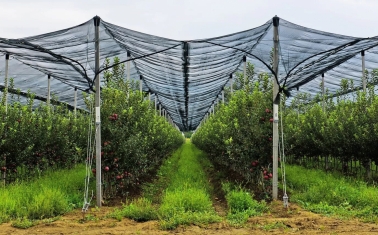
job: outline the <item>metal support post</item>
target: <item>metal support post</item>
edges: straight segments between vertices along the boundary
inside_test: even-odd
[[[321,82],[322,88],[322,107],[324,113],[325,111],[325,86],[324,73],[322,73],[322,84]]]
[[[102,179],[101,148],[101,130],[100,107],[101,103],[100,92],[100,76],[98,73],[100,66],[100,56],[99,33],[100,17],[94,17],[95,31],[95,71],[96,75],[95,80],[95,114],[96,130],[95,134],[96,154],[96,205],[100,208],[102,205]]]
[[[278,96],[279,86],[277,82],[278,78],[278,73],[279,55],[279,37],[278,33],[279,19],[276,15],[273,19],[274,32],[273,30],[274,35],[273,42],[274,40],[273,63],[273,70],[277,76],[276,80],[273,76],[273,84],[274,82],[273,91],[273,147],[273,163],[272,196],[273,200],[277,200],[278,196],[278,143],[279,139],[278,126],[279,119],[278,112],[278,108],[279,100],[276,100],[277,94]]]
[[[230,81],[230,92],[232,96],[233,93],[233,78],[231,73],[230,75],[230,79],[229,77]]]
[[[6,54],[5,57],[6,61],[5,59],[5,73],[4,84],[5,90],[4,88],[5,98],[5,111],[7,114],[8,98],[8,80],[9,64],[9,54]]]
[[[127,61],[126,69],[127,71],[126,70],[127,74],[127,81],[130,82],[130,62],[132,61]],[[131,59],[131,54],[128,50],[127,53],[127,60]]]
[[[51,93],[50,87],[50,83],[51,77],[52,76],[48,75],[48,85],[47,100],[47,104],[50,105],[50,96],[51,98],[50,94],[51,95],[50,91]]]
[[[77,87],[75,87],[74,92],[74,114],[76,118],[77,106]]]
[[[244,61],[243,70],[243,75],[244,85],[247,85],[248,82],[247,77],[247,60],[246,56],[243,56],[243,63]]]
[[[362,65],[362,77],[363,91],[366,92],[366,83],[365,68],[365,51],[363,51],[365,50],[361,51]]]

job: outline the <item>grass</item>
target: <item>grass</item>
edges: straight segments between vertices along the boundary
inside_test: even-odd
[[[314,212],[326,215],[339,217],[340,218],[350,218],[354,217],[361,218],[362,221],[371,222],[378,222],[378,191],[376,187],[368,186],[365,182],[349,180],[337,174],[332,174],[319,170],[313,170],[291,165],[292,166],[286,166],[286,175],[289,188],[291,192],[291,200],[298,202],[307,209]]]
[[[171,181],[169,185],[166,189],[163,195],[162,203],[159,209],[159,216],[161,220],[160,225],[162,229],[173,229],[180,225],[198,224],[197,225],[221,221],[221,218],[217,215],[212,206],[212,202],[210,198],[210,186],[208,182],[207,177],[200,163],[200,158],[206,158],[204,154],[188,141],[181,148],[181,156],[177,165],[177,171],[170,175]]]
[[[14,226],[19,227],[27,227],[34,223],[32,220],[40,220],[57,216],[76,208],[82,203],[83,188],[85,173],[85,166],[77,166],[76,168],[68,170],[60,170],[53,172],[48,172],[41,177],[32,181],[23,183],[17,182],[7,186],[0,191],[0,222],[6,222],[14,220]]]
[[[143,198],[138,199],[125,206],[120,210],[114,212],[111,216],[118,219],[126,217],[139,221],[143,221],[152,220],[158,218],[161,229],[173,229],[180,225],[189,225],[191,224],[202,225],[221,221],[221,217],[218,216],[212,206],[210,195],[211,188],[209,184],[205,173],[201,165],[202,162],[207,161],[205,155],[188,141],[184,145],[179,148],[173,155],[164,162],[158,172],[158,179],[144,187]],[[155,207],[154,203],[160,205]]]
[[[222,188],[225,193],[228,207],[227,220],[230,225],[236,227],[240,227],[246,223],[249,217],[254,216],[260,215],[268,210],[268,208],[265,201],[259,202],[253,199],[253,195],[246,191],[241,187],[237,187],[233,186],[229,183],[223,183]]]

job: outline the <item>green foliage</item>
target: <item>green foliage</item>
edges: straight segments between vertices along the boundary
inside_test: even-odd
[[[366,169],[366,177],[370,179],[370,162],[377,162],[378,148],[376,144],[378,137],[376,134],[378,130],[378,98],[374,93],[374,87],[369,87],[368,92],[358,92],[348,95],[341,95],[350,89],[354,89],[353,84],[347,80],[343,80],[337,99],[325,98],[325,110],[323,110],[322,103],[310,103],[305,106],[301,105],[298,98],[290,108],[285,111],[284,121],[286,136],[286,147],[287,153],[295,158],[299,159],[303,156],[313,158],[333,156],[344,165],[343,169],[344,173],[348,173],[347,162],[354,161],[359,161]],[[331,168],[327,163],[326,168]]]
[[[29,220],[43,219],[57,216],[78,207],[82,201],[82,195],[83,181],[85,174],[85,167],[80,165],[70,170],[49,171],[43,176],[30,182],[15,183],[0,191],[0,221],[5,222],[11,220],[18,219],[15,224],[21,224],[25,223]]]
[[[255,83],[248,82],[242,89],[234,93],[227,105],[219,105],[215,114],[210,117],[195,133],[191,138],[193,143],[199,148],[207,153],[211,161],[233,170],[237,172],[247,180],[255,183],[261,186],[263,190],[268,190],[270,182],[268,173],[266,177],[262,172],[268,172],[272,161],[271,155],[272,127],[271,121],[272,117],[271,109],[272,105],[272,87],[268,74],[261,74],[254,80]]]
[[[133,83],[125,80],[124,72],[124,65],[116,65],[111,70],[105,72],[106,87],[102,88],[101,95],[102,98],[101,105],[102,128],[101,133],[103,141],[102,146],[102,163],[104,175],[104,198],[110,198],[118,194],[126,195],[131,189],[138,186],[144,177],[148,177],[156,168],[162,164],[163,159],[180,146],[183,142],[183,138],[181,134],[162,117],[158,116],[149,101],[144,99],[144,95],[137,91],[133,91]],[[87,97],[88,106],[93,101],[93,97]],[[106,60],[106,66],[110,65],[110,60]],[[119,60],[116,57],[113,62],[116,64]]]
[[[223,183],[221,188],[225,191],[228,208],[227,221],[233,226],[237,227],[242,225],[246,223],[249,217],[259,215],[267,211],[267,204],[263,201],[259,202],[253,199],[251,194],[240,187],[234,188],[233,189],[229,183]]]
[[[122,217],[126,217],[140,222],[146,221],[153,220],[157,219],[157,211],[150,200],[142,197],[134,200],[128,205],[124,206],[121,210],[118,210],[112,213],[111,217],[115,218],[120,220]]]
[[[16,228],[25,229],[29,228],[35,225],[35,223],[34,222],[30,220],[25,218],[21,219],[20,218],[16,220],[11,223],[12,226]]]
[[[89,119],[87,115],[78,111],[76,115],[63,106],[56,106],[52,107],[42,104],[38,107],[32,110],[32,104],[22,105],[18,102],[8,105],[7,113],[4,106],[0,106],[0,168],[5,169],[7,182],[24,179],[29,179],[48,169],[70,168],[83,159],[83,150],[86,145],[87,130]],[[32,95],[30,95],[29,101],[33,103]]]

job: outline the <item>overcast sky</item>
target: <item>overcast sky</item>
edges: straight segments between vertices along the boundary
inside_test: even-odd
[[[198,39],[219,36],[256,27],[264,23],[276,15],[293,23],[320,30],[352,36],[363,37],[378,36],[378,0],[228,0],[184,0],[63,0],[0,0],[0,37],[7,38],[16,38],[35,35],[54,31],[78,25],[98,15],[105,21],[127,28],[150,34],[181,40]]]

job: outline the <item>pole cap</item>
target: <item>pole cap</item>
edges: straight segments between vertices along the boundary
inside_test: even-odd
[[[279,25],[279,20],[280,18],[276,16],[274,16],[273,19],[273,25],[274,27],[278,27]]]

